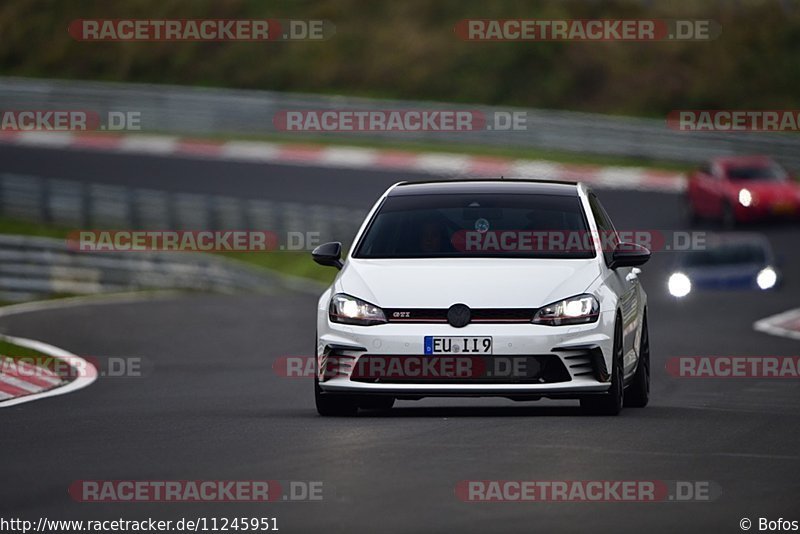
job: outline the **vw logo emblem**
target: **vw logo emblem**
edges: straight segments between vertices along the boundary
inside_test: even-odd
[[[448,310],[447,315],[448,323],[452,326],[458,328],[466,326],[471,321],[471,312],[469,307],[464,304],[459,303],[451,306]]]

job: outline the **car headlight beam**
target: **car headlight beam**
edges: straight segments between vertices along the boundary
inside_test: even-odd
[[[583,294],[550,304],[539,309],[534,316],[532,323],[550,326],[556,326],[582,324],[592,323],[597,321],[599,316],[599,302],[593,295]]]
[[[374,305],[362,300],[343,293],[332,296],[329,307],[329,318],[331,322],[354,325],[367,326],[386,323],[385,315],[382,309]]]
[[[668,281],[668,289],[671,295],[678,298],[684,297],[690,293],[692,289],[692,283],[688,276],[682,273],[678,272],[671,275]]]
[[[747,189],[740,189],[738,196],[738,200],[740,204],[744,207],[750,207],[753,202],[753,196],[751,192]]]
[[[773,288],[777,282],[777,274],[772,267],[766,267],[760,271],[757,276],[756,281],[760,289],[765,290]]]

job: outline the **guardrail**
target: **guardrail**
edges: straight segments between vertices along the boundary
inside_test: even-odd
[[[47,80],[8,77],[0,79],[0,99],[5,109],[83,109],[95,111],[103,115],[110,111],[135,111],[141,114],[142,131],[200,135],[225,134],[269,135],[277,132],[272,118],[280,111],[319,109],[354,110],[401,109],[464,109],[479,110],[490,116],[495,112],[524,112],[527,116],[527,129],[522,131],[483,130],[466,132],[420,131],[416,132],[356,133],[337,132],[323,134],[341,139],[400,140],[525,147],[591,154],[623,156],[687,162],[699,162],[714,156],[748,153],[770,154],[792,169],[800,170],[800,135],[764,133],[684,132],[669,130],[663,120],[623,117],[560,111],[373,99],[247,90],[215,89],[163,85]],[[296,133],[299,140],[305,135]]]
[[[179,230],[257,230],[274,232],[283,243],[290,232],[316,232],[320,241],[337,240],[349,243],[366,213],[333,206],[320,206],[194,194],[176,193],[14,174],[0,174],[0,217],[76,229]],[[65,240],[0,234],[0,300],[19,301],[61,294],[80,294],[147,289],[179,289],[226,292],[240,291],[261,292],[288,286],[298,289],[318,289],[313,282],[273,276],[259,269],[210,254],[187,252],[81,252],[69,249]],[[277,251],[251,253],[281,254]]]
[[[88,183],[29,175],[0,173],[0,216],[75,229],[194,230],[257,230],[274,232],[284,240],[289,233],[316,232],[321,241],[337,240],[348,243],[354,236],[367,211],[328,205],[317,205],[188,193],[179,193],[94,183]]]
[[[114,252],[88,253],[69,250],[64,240],[50,238],[10,235],[0,235],[0,299],[15,302],[62,294],[78,295],[148,289],[170,289],[227,292],[244,291],[260,293],[273,290],[283,284],[281,280],[257,269],[212,255],[177,252]]]

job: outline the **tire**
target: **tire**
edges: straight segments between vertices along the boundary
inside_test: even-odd
[[[358,405],[355,399],[349,396],[325,393],[320,389],[318,378],[315,376],[314,384],[315,388],[315,403],[318,414],[322,416],[337,416],[342,417],[355,415],[358,410]]]
[[[624,405],[628,407],[641,408],[647,406],[649,400],[650,382],[650,358],[649,335],[646,311],[645,313],[639,349],[639,360],[634,378],[625,392],[624,401]]]
[[[585,397],[580,400],[580,405],[583,410],[592,415],[597,415],[616,416],[621,412],[624,401],[623,353],[622,330],[621,319],[618,315],[615,325],[612,366],[612,379],[608,392],[604,394]]]
[[[722,228],[726,230],[732,230],[736,228],[737,222],[734,210],[732,205],[728,201],[723,205],[723,209],[720,222]]]
[[[366,410],[389,411],[393,406],[395,402],[395,398],[390,396],[373,395],[375,396],[369,396],[361,397],[358,402],[358,407]]]
[[[690,227],[692,227],[697,225],[702,221],[695,209],[693,204],[691,200],[687,195],[685,199],[685,217]]]

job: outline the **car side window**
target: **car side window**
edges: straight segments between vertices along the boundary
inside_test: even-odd
[[[613,258],[613,251],[615,246],[620,242],[616,231],[610,218],[597,197],[592,192],[589,196],[589,200],[593,215],[595,219],[600,237],[603,255],[606,265],[610,265]]]

